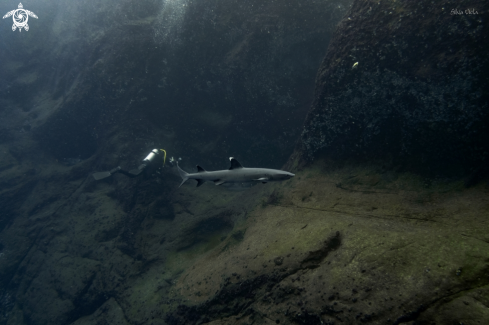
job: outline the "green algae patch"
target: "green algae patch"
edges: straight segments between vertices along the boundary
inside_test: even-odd
[[[239,285],[255,282],[262,278],[274,279],[267,288],[293,288],[311,293],[309,307],[321,311],[325,291],[329,301],[337,301],[347,308],[365,313],[390,313],[392,320],[396,314],[389,311],[400,305],[416,308],[416,304],[434,305],[451,292],[470,292],[474,288],[486,285],[489,259],[485,232],[489,222],[484,214],[487,208],[484,187],[462,190],[459,182],[437,181],[428,182],[425,178],[407,173],[387,172],[376,166],[346,166],[339,168],[329,168],[319,161],[287,183],[272,184],[259,192],[261,197],[244,222],[245,233],[231,245],[232,235],[221,244],[210,250],[182,273],[174,286],[179,295],[195,305],[227,292],[225,288],[239,292]],[[284,308],[280,301],[296,304],[295,298],[277,299],[277,308]],[[253,308],[262,308],[260,301],[254,301]],[[261,292],[258,284],[253,292]]]

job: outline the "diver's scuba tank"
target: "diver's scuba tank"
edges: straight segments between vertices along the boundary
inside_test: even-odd
[[[163,149],[153,149],[143,160],[141,165],[137,168],[133,169],[129,171],[129,174],[136,176],[137,176],[152,162],[159,153],[160,150],[164,152],[163,166],[165,164],[166,158],[166,151]]]
[[[102,172],[98,172],[93,174],[94,179],[97,180],[103,179],[110,176],[115,173],[121,173],[127,176],[131,177],[135,177],[140,175],[145,168],[154,162],[156,157],[160,155],[160,151],[164,153],[163,160],[163,166],[165,165],[166,159],[166,151],[163,149],[153,149],[143,160],[139,167],[128,171],[124,170],[119,166],[115,168],[110,171]]]

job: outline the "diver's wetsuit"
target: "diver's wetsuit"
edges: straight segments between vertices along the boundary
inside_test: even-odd
[[[142,173],[137,174],[133,174],[128,171],[121,169],[120,169],[115,172],[117,172],[132,178],[136,177],[142,174]]]
[[[132,178],[139,176],[143,174],[151,175],[153,173],[159,168],[165,164],[166,158],[166,151],[162,149],[153,149],[143,160],[141,165],[137,168],[128,171],[123,169],[119,166],[111,170],[112,171],[94,173],[93,176],[95,180],[99,180],[110,176],[115,173],[120,173],[127,176]],[[160,151],[164,153],[165,154],[160,154]]]

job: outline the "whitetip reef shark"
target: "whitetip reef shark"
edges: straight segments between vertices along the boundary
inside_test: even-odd
[[[215,185],[221,185],[225,183],[247,183],[260,182],[265,183],[273,181],[282,181],[287,180],[295,176],[295,174],[280,170],[261,168],[244,168],[235,158],[230,157],[231,166],[228,170],[208,171],[197,165],[198,172],[190,174],[181,169],[177,162],[177,167],[182,180],[182,181],[179,187],[185,183],[189,179],[193,179],[197,180],[197,187],[201,186],[206,181],[214,182]]]

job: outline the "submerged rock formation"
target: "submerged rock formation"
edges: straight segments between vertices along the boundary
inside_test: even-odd
[[[346,18],[340,23],[317,75],[315,95],[312,107],[305,122],[300,151],[304,158],[309,160],[322,155],[333,157],[387,158],[409,166],[418,171],[461,173],[488,163],[489,155],[489,76],[488,38],[489,28],[485,18],[489,9],[488,2],[482,1],[355,1]]]
[[[183,164],[201,164],[207,168],[226,168],[228,155],[240,155],[247,166],[279,167],[289,154],[307,110],[317,68],[335,26],[346,11],[351,0],[325,1],[195,1],[189,0],[167,1],[60,1],[40,0],[26,7],[40,18],[30,22],[30,31],[12,33],[10,21],[2,20],[0,63],[0,283],[0,324],[67,324],[115,307],[115,320],[143,321],[148,315],[130,308],[142,298],[130,282],[146,271],[167,274],[158,281],[159,294],[166,296],[182,267],[168,268],[169,261],[198,247],[203,251],[209,250],[231,231],[242,211],[225,209],[229,193],[218,193],[219,198],[196,199],[199,213],[194,216],[192,199],[182,200],[181,192],[174,192],[179,183],[171,167],[133,181],[119,175],[95,184],[90,174],[120,165],[125,168],[136,166],[148,151],[154,148],[165,148],[170,156],[183,157]],[[1,2],[0,9],[4,14],[13,9],[9,3]],[[119,314],[119,308],[129,311],[126,316]],[[155,284],[151,275],[148,282]]]
[[[178,307],[166,315],[165,321],[172,325],[195,324],[366,324],[433,324],[467,323],[482,324],[489,320],[489,265],[487,203],[488,184],[464,191],[461,182],[439,181],[428,185],[421,177],[407,173],[387,172],[377,167],[343,166],[333,171],[319,160],[283,184],[261,190],[262,202],[237,230],[245,234],[237,240],[230,235],[216,248],[195,261],[176,281],[174,302]]]
[[[118,153],[123,159],[155,145],[166,148],[174,155],[193,159],[208,167],[221,165],[230,154],[239,148],[248,165],[266,164],[272,167],[280,167],[289,154],[310,104],[310,95],[314,87],[314,76],[335,27],[346,11],[351,0],[324,1],[247,1],[192,1],[188,0],[135,2],[131,0],[105,2],[94,6],[80,2],[64,1],[56,2],[40,0],[32,10],[42,17],[53,16],[52,20],[33,21],[31,31],[23,34],[10,32],[2,34],[3,41],[11,51],[0,52],[2,81],[0,85],[0,104],[14,112],[0,122],[0,136],[7,138],[21,129],[33,134],[41,150],[59,160],[77,158],[86,159],[101,151]],[[2,4],[0,9],[7,11],[7,4]]]

